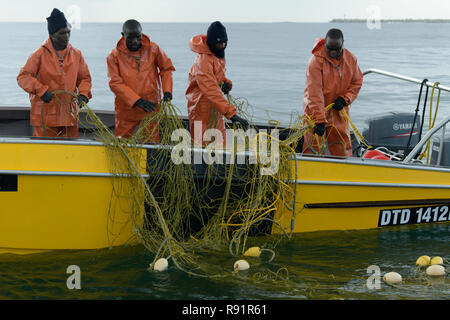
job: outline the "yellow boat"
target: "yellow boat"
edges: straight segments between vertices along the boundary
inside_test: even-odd
[[[104,145],[93,141],[62,141],[21,138],[0,138],[0,204],[0,252],[21,253],[30,253],[58,249],[92,249],[136,243],[138,241],[133,232],[130,220],[128,203],[113,196],[114,179],[111,173]],[[145,163],[140,166],[145,174]],[[145,150],[140,150],[143,154],[144,160]]]
[[[399,225],[449,222],[450,218],[450,167],[440,167],[406,161],[398,162],[357,158],[339,159],[316,158],[303,156],[297,156],[294,161],[293,168],[297,173],[297,180],[285,181],[296,189],[295,198],[294,214],[281,202],[274,218],[284,228],[284,232],[290,232],[296,233],[329,230],[352,230],[376,228]],[[274,224],[273,233],[283,232],[278,226]]]
[[[8,136],[0,139],[0,235],[0,253],[8,252],[21,254],[61,249],[94,249],[138,243],[130,218],[129,203],[113,194],[117,179],[112,175],[105,144],[88,139],[52,140]],[[450,143],[447,143],[445,132],[449,132],[450,116],[426,134],[404,160],[377,160],[358,157],[343,159],[328,157],[310,157],[297,154],[291,161],[293,176],[285,181],[295,191],[294,202],[287,205],[281,200],[273,216],[272,233],[296,233],[326,230],[346,230],[378,228],[399,225],[431,223],[444,223],[450,221],[450,161],[446,157],[450,152]],[[0,114],[0,135],[29,136],[31,131],[29,127],[29,108],[2,108]],[[136,149],[142,159],[147,159],[147,152],[160,146],[144,145]],[[103,122],[112,128],[114,114],[110,112],[99,112]],[[147,163],[143,160],[138,165],[141,175],[146,176]],[[431,156],[419,160],[420,156],[430,144]],[[122,172],[124,179],[128,172]]]

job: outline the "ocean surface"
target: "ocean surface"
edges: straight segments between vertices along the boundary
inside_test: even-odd
[[[206,300],[210,299],[317,300],[347,299],[352,300],[412,300],[421,299],[444,300],[450,298],[450,287],[448,277],[439,283],[430,283],[414,265],[420,255],[440,256],[449,261],[450,225],[440,224],[389,228],[365,231],[323,232],[297,235],[290,239],[283,239],[276,248],[276,257],[270,265],[260,261],[249,271],[231,278],[228,282],[192,277],[170,266],[168,271],[162,273],[148,272],[147,268],[154,258],[141,246],[113,248],[100,250],[51,252],[24,256],[0,255],[0,299],[85,299]],[[226,53],[228,76],[233,82],[232,96],[245,97],[253,107],[253,120],[265,123],[269,120],[277,120],[288,125],[292,116],[301,112],[306,67],[315,39],[322,36],[332,27],[342,28],[345,38],[345,47],[355,54],[363,71],[375,68],[450,86],[450,24],[428,23],[385,23],[378,29],[369,29],[365,23],[285,23],[249,24],[229,23],[227,27],[229,41]],[[46,25],[37,23],[0,23],[0,106],[25,106],[29,103],[27,94],[17,85],[16,76],[30,54],[41,45],[47,36]],[[352,106],[351,117],[360,131],[366,128],[368,119],[392,112],[415,112],[420,85],[371,74],[366,76],[359,97]],[[93,98],[89,104],[92,109],[113,110],[113,96],[107,84],[106,57],[120,37],[121,24],[100,24],[90,23],[72,31],[71,43],[81,50],[89,66],[93,80]],[[143,24],[143,31],[171,57],[176,69],[174,73],[174,102],[183,116],[187,114],[184,94],[187,84],[188,71],[195,57],[187,45],[191,37],[205,32],[208,23],[184,23],[152,24]],[[402,274],[405,283],[399,287],[383,284],[374,289],[367,286],[369,266],[378,266],[381,274],[392,271]],[[288,269],[290,283],[252,280],[255,273],[263,271],[266,267]],[[66,282],[69,276],[66,269],[71,265],[78,265],[81,271],[81,289],[69,290]],[[442,92],[438,120],[450,113],[450,93]],[[231,270],[235,258],[221,255],[209,258]],[[256,240],[262,245],[269,240],[262,237]]]
[[[356,55],[362,71],[375,68],[419,79],[425,79],[450,87],[450,65],[449,60],[450,44],[449,23],[383,23],[380,29],[369,29],[365,23],[274,23],[258,24],[226,23],[229,40],[226,51],[227,75],[233,82],[232,96],[246,98],[253,108],[251,113],[254,121],[266,123],[269,119],[289,124],[293,115],[301,113],[305,80],[305,68],[315,41],[333,27],[343,29],[345,40],[344,46]],[[17,84],[16,77],[30,54],[42,44],[48,35],[46,25],[38,23],[0,23],[0,39],[2,46],[0,53],[0,105],[29,105],[28,95]],[[72,31],[71,44],[81,50],[90,69],[93,80],[93,97],[89,104],[92,109],[114,110],[113,95],[108,86],[106,58],[120,37],[121,23],[102,24],[87,23]],[[368,119],[392,112],[415,112],[420,85],[369,73],[365,78],[359,97],[352,106],[351,113],[352,120],[361,131],[366,128]],[[197,55],[188,48],[190,37],[206,32],[208,23],[143,23],[143,31],[170,56],[176,69],[174,73],[174,103],[183,115],[187,115],[185,94],[189,69]],[[450,93],[442,92],[438,120],[450,112]],[[437,90],[433,101],[436,105]]]

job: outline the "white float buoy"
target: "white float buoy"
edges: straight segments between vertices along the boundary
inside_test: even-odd
[[[261,249],[258,247],[253,247],[249,248],[246,252],[245,250],[244,256],[259,257],[261,254]]]
[[[444,276],[445,274],[445,269],[443,266],[436,264],[435,265],[429,266],[426,270],[427,275],[432,276]]]
[[[153,269],[157,271],[165,271],[168,267],[168,260],[164,258],[159,258],[155,263]]]
[[[444,263],[442,258],[438,256],[434,257],[433,257],[430,262],[430,265],[443,265]]]
[[[391,285],[394,284],[398,284],[402,282],[402,277],[399,273],[393,272],[388,272],[390,273],[386,273],[383,277],[384,282]]]
[[[422,267],[427,266],[429,265],[431,260],[429,256],[423,255],[425,256],[420,256],[416,261],[416,265]]]
[[[234,263],[234,269],[235,271],[239,271],[248,270],[250,267],[249,263],[245,260],[239,260]]]

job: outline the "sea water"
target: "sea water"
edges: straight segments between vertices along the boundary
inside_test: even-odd
[[[330,28],[335,27],[342,29],[345,39],[344,46],[356,55],[360,67],[363,72],[371,68],[376,68],[423,80],[424,79],[450,87],[450,65],[448,58],[450,43],[449,25],[445,23],[382,23],[379,29],[371,29],[364,23],[231,23],[226,24],[229,40],[226,51],[227,77],[233,81],[232,96],[246,98],[253,107],[251,116],[254,121],[265,123],[269,120],[276,120],[288,125],[294,115],[301,114],[302,108],[306,66],[316,39],[323,37]],[[42,44],[48,35],[46,25],[38,23],[0,23],[0,39],[2,46],[0,53],[0,105],[29,105],[28,95],[17,85],[16,77],[30,54]],[[92,75],[92,99],[89,104],[92,109],[114,110],[114,97],[108,86],[106,58],[121,36],[121,23],[85,23],[72,30],[71,43],[82,52]],[[420,85],[369,73],[365,78],[359,96],[351,107],[351,118],[360,131],[366,128],[368,119],[392,112],[415,112]],[[173,102],[183,115],[187,115],[185,94],[189,70],[196,56],[189,48],[190,37],[207,32],[208,23],[145,23],[142,30],[166,52],[172,60],[176,70],[173,74],[174,83]],[[450,93],[442,92],[438,121],[450,112]],[[437,104],[437,93],[436,89],[433,106]]]

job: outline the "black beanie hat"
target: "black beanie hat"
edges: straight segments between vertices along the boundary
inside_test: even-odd
[[[51,14],[47,19],[48,23],[48,31],[50,35],[53,34],[59,30],[68,26],[68,24],[63,12],[55,8],[54,8]]]
[[[224,42],[228,41],[226,30],[226,29],[221,22],[217,21],[215,21],[208,27],[207,34],[207,42],[213,44]]]
[[[228,40],[226,29],[221,22],[217,21],[215,21],[208,27],[206,41],[207,44],[210,49],[217,57],[222,58],[224,57],[224,49],[220,50],[215,49],[215,44],[223,42],[227,42]]]

